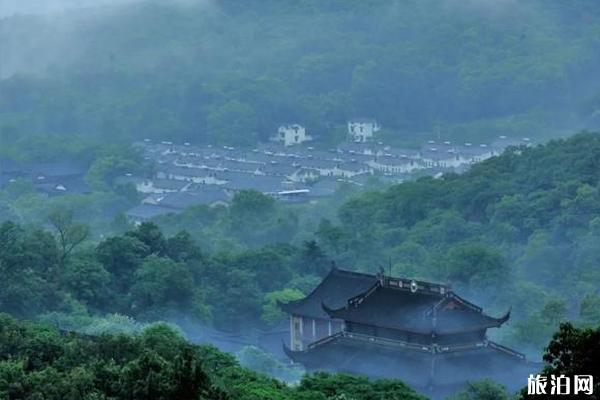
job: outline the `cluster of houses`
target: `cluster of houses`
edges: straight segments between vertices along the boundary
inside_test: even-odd
[[[191,206],[198,205],[214,206],[228,204],[237,191],[252,189],[287,202],[311,202],[333,194],[341,182],[362,186],[373,176],[388,182],[402,182],[418,174],[437,176],[449,171],[461,172],[470,166],[500,153],[509,146],[531,145],[529,138],[513,139],[502,136],[490,144],[472,143],[456,143],[430,140],[418,149],[394,148],[375,140],[375,134],[380,128],[376,121],[365,119],[348,121],[348,142],[327,150],[311,146],[313,139],[300,124],[282,125],[268,143],[259,144],[253,149],[224,146],[194,146],[189,143],[177,144],[168,141],[154,142],[148,139],[136,144],[143,152],[147,161],[153,165],[154,171],[152,178],[128,176],[120,177],[118,182],[134,184],[138,192],[144,195],[142,203],[127,212],[127,217],[134,222],[142,222],[163,214],[178,213]]]
[[[43,163],[20,163],[8,158],[0,158],[0,189],[18,180],[29,182],[36,191],[51,196],[70,194],[84,194],[92,192],[85,182],[84,178],[87,172],[87,166],[82,163],[78,163],[70,161],[62,161]]]

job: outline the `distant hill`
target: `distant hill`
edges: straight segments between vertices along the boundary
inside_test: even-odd
[[[427,178],[394,186],[379,192],[366,193],[343,204],[338,211],[339,224],[322,224],[317,234],[324,249],[343,264],[358,265],[365,268],[388,263],[391,271],[397,275],[422,277],[448,283],[498,310],[505,310],[512,306],[515,322],[510,329],[516,330],[511,338],[518,348],[525,349],[525,343],[541,346],[561,320],[580,320],[594,325],[600,322],[598,313],[600,274],[600,134],[582,133],[565,140],[558,140],[532,148],[514,148],[474,166],[462,175],[445,175],[439,179]]]
[[[600,68],[600,5],[592,0],[573,2],[537,0],[466,1],[450,0],[397,1],[380,0],[358,1],[190,0],[186,1],[123,1],[44,15],[13,15],[0,19],[0,140],[33,133],[79,133],[183,141],[243,144],[266,139],[280,123],[299,122],[327,143],[342,140],[345,120],[355,117],[376,118],[384,128],[381,134],[387,141],[437,133],[449,140],[487,138],[501,134],[548,135],[599,124]]]

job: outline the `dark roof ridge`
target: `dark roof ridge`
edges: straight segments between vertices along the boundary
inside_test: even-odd
[[[465,299],[457,294],[453,291],[449,291],[447,295],[447,298],[452,298],[452,299],[457,301],[463,305],[475,311],[482,313],[483,311],[482,307],[478,306],[475,304]]]
[[[328,273],[315,288],[301,299],[295,300],[285,303],[278,300],[277,302],[278,306],[279,306],[285,310],[286,306],[302,304],[322,286],[327,279],[329,277],[335,274],[340,274],[353,276],[372,277],[376,276],[364,273],[355,272],[348,270],[339,269],[334,263]]]
[[[285,308],[291,305],[296,305],[304,303],[308,298],[318,290],[318,288],[322,286],[327,278],[335,271],[337,271],[337,268],[333,267],[335,268],[331,268],[327,275],[325,276],[317,286],[313,288],[311,292],[310,292],[301,299],[295,300],[285,303],[282,302],[278,300],[277,301],[278,306],[279,306],[285,310]]]
[[[478,308],[481,312],[481,308],[467,301],[456,295],[450,290],[448,285],[440,284],[432,282],[416,280],[402,277],[392,277],[381,275],[379,275],[379,279],[374,285],[363,292],[355,296],[348,299],[347,305],[354,305],[354,303],[360,304],[363,300],[379,288],[378,287],[395,290],[409,290],[414,293],[425,295],[443,296],[450,295],[456,296],[458,301],[471,308],[473,307]],[[405,287],[405,283],[409,282],[410,287]],[[426,286],[430,286],[430,290],[426,290]],[[369,275],[367,276],[378,277],[378,275]],[[440,290],[432,290],[432,288],[437,288]],[[425,288],[419,288],[419,284]]]
[[[486,328],[499,327],[507,321],[510,317],[511,310],[510,309],[502,316],[498,318],[490,316],[483,312],[482,308],[471,303],[452,292],[438,293],[424,290],[420,291],[414,289],[413,285],[408,289],[395,286],[386,285],[386,277],[381,276],[373,285],[361,293],[348,299],[344,306],[337,308],[333,308],[322,301],[321,306],[322,310],[331,318],[337,318],[346,319],[347,312],[352,312],[351,309],[356,309],[372,294],[381,290],[390,290],[406,292],[410,292],[415,295],[437,297],[441,300],[431,306],[427,310],[423,311],[423,317],[433,317],[432,321],[431,332],[436,332],[437,328],[435,322],[436,318],[433,314],[441,305],[450,300],[456,301],[462,304],[470,311],[480,315],[484,318],[484,322],[470,326],[469,329],[444,329],[445,333],[453,333],[465,331],[477,330],[481,328]],[[412,332],[421,332],[418,330],[409,330]]]
[[[357,276],[362,277],[376,277],[376,275],[363,272],[341,269],[335,266],[333,267],[332,267],[329,273],[337,273],[345,275]]]

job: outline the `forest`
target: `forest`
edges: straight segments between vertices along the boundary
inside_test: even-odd
[[[14,270],[15,283],[6,278],[2,284],[22,288],[2,291],[4,310],[24,316],[48,312],[71,301],[97,313],[112,310],[146,320],[171,312],[186,312],[221,329],[235,330],[241,327],[277,323],[277,312],[272,308],[279,297],[290,299],[307,294],[331,268],[331,263],[372,273],[383,267],[388,273],[449,283],[493,311],[502,312],[513,306],[513,316],[518,322],[511,326],[509,339],[539,352],[562,318],[581,319],[582,323],[600,323],[597,262],[600,208],[599,169],[600,136],[585,132],[569,139],[552,141],[539,147],[514,149],[473,167],[465,174],[422,179],[387,188],[374,185],[371,191],[359,192],[342,189],[333,200],[315,205],[285,205],[255,191],[240,192],[229,207],[193,207],[179,215],[159,217],[153,222],[134,227],[123,221],[106,231],[91,230],[75,207],[62,204],[48,210],[41,224],[5,222],[0,230],[2,239],[1,265],[7,277]],[[29,275],[18,273],[24,264],[31,268]],[[14,188],[11,184],[2,192],[9,196]],[[44,290],[52,294],[53,302],[44,297]]]
[[[43,224],[23,224],[7,221],[0,226],[0,311],[84,335],[119,334],[142,334],[147,325],[162,319],[183,327],[188,335],[203,327],[233,332],[268,329],[278,324],[284,316],[275,303],[299,298],[310,292],[334,263],[348,268],[375,273],[381,267],[393,274],[450,283],[458,292],[476,299],[494,314],[512,308],[513,322],[499,334],[501,340],[538,359],[563,321],[571,321],[573,329],[591,329],[600,323],[600,297],[596,290],[600,282],[598,271],[600,203],[600,134],[580,133],[570,138],[557,140],[533,148],[517,147],[475,166],[465,174],[422,179],[390,187],[376,187],[368,192],[338,194],[338,199],[346,199],[337,207],[316,206],[314,210],[281,204],[255,191],[240,192],[229,207],[193,207],[181,215],[165,217],[103,236],[95,236],[87,225],[66,209],[52,210]],[[249,366],[291,380],[294,372],[264,366],[273,361],[246,348]]]
[[[542,374],[594,375],[596,400],[600,391],[600,177],[600,37],[600,9],[596,0],[461,1],[457,0],[98,0],[97,6],[61,7],[69,2],[47,0],[48,9],[9,0],[0,9],[0,399],[134,399],[337,400],[426,399],[402,382],[330,373],[307,373],[252,345],[228,354],[205,342],[208,333],[258,335],[288,324],[278,304],[307,296],[334,266],[356,271],[408,277],[447,284],[495,316],[510,311],[510,322],[489,336],[545,364]],[[460,173],[442,173],[389,186],[377,173],[360,185],[341,184],[333,196],[314,202],[289,204],[253,190],[236,192],[228,206],[196,206],[134,225],[124,213],[142,201],[134,185],[119,182],[126,174],[149,178],[156,172],[134,143],[144,139],[251,149],[274,134],[280,124],[301,123],[316,140],[311,144],[321,152],[346,141],[346,122],[354,118],[374,118],[382,127],[375,139],[412,150],[429,140],[488,143],[503,135],[513,138],[531,137],[535,146],[513,147]],[[46,196],[29,180],[3,175],[9,162],[25,164],[67,162],[82,167],[87,193]],[[491,380],[471,382],[450,400],[505,400],[530,397],[527,392],[511,393]]]
[[[251,0],[241,3],[229,0],[164,2],[160,1],[133,2],[124,0],[109,6],[46,15],[12,14],[0,19],[0,38],[3,62],[0,72],[0,141],[6,145],[35,135],[74,134],[123,140],[147,138],[184,142],[251,145],[272,135],[280,123],[300,122],[325,144],[343,141],[346,120],[357,117],[376,118],[384,128],[382,137],[391,142],[413,142],[438,131],[446,140],[487,140],[502,134],[550,137],[600,125],[600,79],[597,73],[600,63],[600,13],[594,0],[567,2],[556,0],[509,1],[402,0],[263,1]]]
[[[401,382],[390,380],[371,381],[365,378],[339,374],[318,373],[304,376],[296,386],[287,386],[279,381],[241,367],[234,357],[207,345],[200,346],[188,343],[177,330],[165,324],[153,324],[134,336],[125,334],[93,336],[80,335],[57,330],[47,326],[18,321],[5,314],[0,314],[0,396],[5,399],[92,400],[108,399],[189,400],[335,400],[349,399],[362,400],[427,400]],[[563,324],[550,343],[544,357],[548,365],[544,373],[573,375],[580,373],[599,375],[597,359],[600,354],[600,329],[578,329],[569,324]],[[449,400],[495,399],[506,400],[517,398],[492,381],[485,380],[473,383],[451,396]],[[572,398],[598,399],[597,394]],[[596,394],[600,386],[597,381],[594,388]],[[522,393],[521,398],[535,398]]]

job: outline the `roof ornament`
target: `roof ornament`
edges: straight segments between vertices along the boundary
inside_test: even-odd
[[[331,268],[332,270],[336,270],[338,269],[336,264],[335,260],[332,260],[331,263]]]
[[[379,269],[376,276],[381,286],[382,285],[383,287],[385,276],[385,272],[383,267],[381,266],[379,266]]]
[[[415,280],[411,280],[410,285],[410,289],[411,293],[416,293],[418,289],[418,286],[416,281]]]

